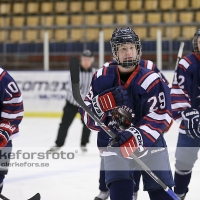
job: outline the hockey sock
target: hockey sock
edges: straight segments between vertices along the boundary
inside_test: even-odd
[[[105,170],[100,170],[99,186],[100,191],[104,191],[104,192],[108,191],[108,188],[106,187],[105,178]]]
[[[190,182],[192,172],[191,174],[191,171],[176,171],[175,173],[174,180],[175,184],[174,191],[176,194],[183,194],[187,193],[188,189],[188,186]]]
[[[119,180],[112,182],[110,185],[110,199],[113,200],[132,200],[133,192],[133,181],[131,180]]]
[[[141,171],[137,171],[139,170],[135,171],[134,172],[134,176],[133,174],[135,184],[134,189],[134,193],[137,193],[139,189],[140,180],[141,176]]]
[[[0,175],[0,194],[2,192],[3,186],[3,181],[5,177],[5,175],[1,174]]]
[[[151,200],[162,200],[160,199],[165,200],[173,200],[173,198],[167,193],[162,189],[160,189],[156,190],[148,191],[150,199]]]

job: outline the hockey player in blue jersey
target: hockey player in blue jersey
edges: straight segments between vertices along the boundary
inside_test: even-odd
[[[175,73],[171,91],[171,97],[172,105],[173,117],[177,122],[181,121],[179,131],[179,135],[177,145],[176,153],[175,176],[174,175],[175,186],[174,190],[177,195],[181,198],[181,200],[185,199],[186,193],[188,192],[188,188],[190,181],[192,173],[192,169],[196,160],[200,145],[200,126],[199,122],[200,102],[200,28],[195,34],[193,40],[193,52],[187,55],[181,59]]]
[[[96,196],[94,200],[103,200],[107,199],[109,195],[109,191],[107,187],[106,188],[105,179],[105,172],[103,164],[104,163],[103,158],[101,155],[100,173],[99,182],[99,188],[100,192],[98,196]],[[165,77],[151,60],[144,60],[140,59],[140,64],[139,62],[140,67],[143,67],[150,70],[155,72],[160,75],[160,76],[165,83],[169,86],[169,83]],[[138,193],[139,189],[140,178],[141,176],[141,172],[137,170],[137,171],[134,172],[134,176],[133,177],[135,184],[133,192],[133,200],[137,200]],[[103,67],[116,66],[118,65],[117,61],[113,60],[109,62],[106,62]]]
[[[133,160],[126,159],[133,153],[137,155],[152,169],[158,169],[153,171],[167,186],[172,187],[174,184],[170,167],[166,145],[163,135],[164,131],[170,126],[171,120],[171,115],[170,94],[168,86],[162,80],[158,74],[139,66],[141,54],[141,45],[139,37],[130,27],[126,28],[116,29],[113,33],[111,40],[111,45],[113,56],[119,65],[99,69],[93,77],[89,91],[84,101],[88,107],[92,109],[106,125],[107,125],[116,133],[118,140],[114,142],[109,137],[95,122],[91,117],[80,108],[80,112],[84,121],[89,128],[98,131],[98,135],[97,144],[104,157],[104,163],[106,184],[110,191],[110,196],[111,200],[132,200],[133,190],[133,183],[132,176],[134,172],[133,168],[136,167]],[[148,191],[149,196],[151,200],[171,200],[172,198],[148,175],[141,170],[144,183],[144,190]],[[159,148],[158,151],[146,151],[151,147]],[[120,151],[115,152],[116,148],[113,147],[119,147]],[[112,145],[112,147],[106,147]]]
[[[1,193],[3,186],[3,181],[8,171],[9,155],[12,149],[12,138],[18,134],[19,130],[18,126],[21,121],[23,117],[23,105],[22,96],[20,91],[16,83],[13,78],[9,75],[7,71],[0,67],[0,110],[1,114],[0,121],[0,156],[1,154],[0,161],[0,193]]]

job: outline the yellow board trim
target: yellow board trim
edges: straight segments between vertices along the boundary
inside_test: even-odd
[[[24,115],[24,117],[36,117],[51,118],[60,118],[62,117],[62,113],[58,112],[25,112]],[[78,112],[76,115],[77,118],[80,118],[80,114]]]

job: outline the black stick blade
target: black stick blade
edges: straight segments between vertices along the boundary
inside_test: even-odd
[[[27,199],[30,200],[40,200],[41,198],[41,197],[39,193],[37,193],[37,194],[32,197],[33,198]]]
[[[70,60],[70,69],[71,79],[72,83],[79,83],[79,69],[80,71],[79,67],[80,69],[79,65],[80,67],[79,63],[79,59],[75,57],[71,57]]]

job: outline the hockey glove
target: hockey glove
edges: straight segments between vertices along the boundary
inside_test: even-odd
[[[186,110],[181,112],[181,116],[182,114],[185,130],[187,135],[193,138],[200,138],[200,129],[199,114],[198,110],[190,108]]]
[[[9,138],[13,132],[16,128],[10,124],[6,123],[1,123],[0,126],[0,148],[5,147],[7,144],[9,140]]]
[[[128,95],[127,90],[124,90],[122,85],[118,87],[114,87],[94,97],[92,101],[93,107],[98,116],[101,117],[103,114],[105,112],[112,109],[117,107],[120,106],[125,105],[128,101]]]
[[[132,155],[133,153],[139,157],[143,157],[141,156],[146,155],[145,152],[145,148],[143,145],[143,139],[141,134],[139,130],[133,127],[131,127],[122,132],[118,132],[116,138],[113,140],[111,140],[110,145],[111,147],[120,147],[121,154],[126,158]],[[111,148],[108,149],[112,152],[112,148]],[[113,149],[118,155],[117,151],[115,151],[115,148],[114,148]]]

